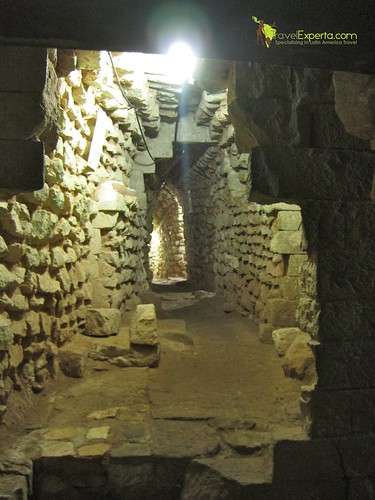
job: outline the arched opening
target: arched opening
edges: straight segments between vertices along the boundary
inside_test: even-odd
[[[153,282],[170,279],[177,280],[183,280],[187,278],[187,267],[185,245],[184,222],[183,210],[177,195],[171,186],[164,184],[159,193],[153,214],[153,230],[151,234],[150,250],[149,255],[149,263],[153,276]]]

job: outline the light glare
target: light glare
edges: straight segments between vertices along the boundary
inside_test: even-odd
[[[192,78],[192,76],[196,62],[196,59],[191,48],[187,44],[183,42],[175,42],[170,48],[167,55],[170,66],[170,72],[179,83],[183,83],[185,81],[189,82]]]

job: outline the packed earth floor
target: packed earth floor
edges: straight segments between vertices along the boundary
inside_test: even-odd
[[[259,342],[254,324],[235,313],[224,314],[220,297],[191,289],[185,282],[167,285],[156,285],[142,298],[144,303],[155,302],[161,346],[161,359],[158,367],[120,367],[107,362],[89,359],[83,378],[69,378],[60,373],[44,392],[32,397],[32,405],[22,423],[23,433],[16,433],[22,408],[14,401],[13,420],[9,417],[1,430],[1,450],[5,460],[22,470],[29,468],[28,481],[33,476],[33,498],[38,499],[195,499],[237,498],[252,499],[275,498],[268,488],[272,480],[272,446],[279,439],[305,439],[299,406],[300,382],[285,377],[274,347]]]

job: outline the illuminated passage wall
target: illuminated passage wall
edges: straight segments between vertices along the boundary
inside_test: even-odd
[[[151,235],[150,251],[149,256],[150,262],[150,266],[154,279],[164,279],[172,277],[176,277],[186,279],[187,275],[186,269],[187,265],[185,255],[185,243],[183,217],[182,207],[179,202],[176,194],[173,194],[173,188],[166,186],[160,191],[154,211],[153,222],[153,231]]]

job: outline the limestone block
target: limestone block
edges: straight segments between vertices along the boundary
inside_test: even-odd
[[[25,500],[29,497],[28,490],[27,480],[25,476],[20,474],[11,474],[7,473],[0,476],[0,491],[1,499],[8,500],[18,499],[21,500]]]
[[[93,220],[93,227],[99,229],[109,229],[113,228],[116,224],[118,219],[118,213],[109,213],[99,212],[95,217]]]
[[[44,294],[53,294],[61,290],[60,283],[56,280],[52,278],[51,277],[48,272],[44,272],[43,274],[37,276],[38,284],[38,292]]]
[[[48,199],[49,193],[49,188],[48,184],[45,183],[42,189],[28,193],[22,193],[20,196],[23,200],[27,202],[35,205],[39,205],[43,203]]]
[[[24,255],[25,253],[26,247],[24,244],[20,243],[11,243],[8,245],[8,249],[7,254],[6,254],[2,257],[4,261],[11,263],[15,263],[20,261]]]
[[[40,333],[40,317],[38,313],[34,311],[29,311],[25,313],[25,318],[28,331],[28,335],[34,336]]]
[[[295,300],[299,298],[300,294],[299,286],[299,282],[297,277],[284,277],[281,282],[280,288],[281,294],[283,298],[291,300]]]
[[[292,231],[296,231],[300,229],[302,224],[302,218],[301,211],[280,211],[277,216],[276,225],[277,229],[280,230]]]
[[[307,255],[300,255],[296,254],[294,255],[290,255],[289,257],[287,271],[287,275],[290,276],[299,276],[300,274],[300,269],[301,265],[307,261]]]
[[[101,55],[99,51],[78,50],[74,52],[77,58],[77,63],[76,65],[78,69],[91,70],[100,68],[100,63]]]
[[[35,211],[32,216],[31,221],[31,234],[29,239],[32,243],[39,244],[44,243],[52,239],[54,232],[55,227],[59,219],[57,215],[42,209]]]
[[[31,228],[29,223],[30,219],[30,214],[26,205],[18,202],[15,202],[9,206],[9,211],[2,210],[1,219],[1,225],[6,232],[15,237],[25,237],[29,232]]]
[[[51,267],[55,268],[59,268],[64,266],[66,263],[67,259],[67,255],[65,251],[60,247],[53,247],[51,251]]]
[[[130,327],[131,343],[141,345],[156,345],[159,343],[157,333],[157,321],[155,308],[154,304],[139,304],[132,319]]]
[[[266,305],[264,312],[264,316],[270,324],[274,326],[279,328],[296,326],[296,312],[298,304],[298,301],[294,300],[278,299],[269,299]]]
[[[91,336],[100,337],[104,337],[118,334],[120,327],[121,319],[121,315],[119,310],[108,308],[87,308],[85,334]]]
[[[307,380],[309,383],[312,382],[315,375],[315,358],[311,348],[307,343],[311,341],[311,337],[307,334],[302,332],[297,335],[287,350],[283,360],[283,368],[285,375],[294,378],[301,380]]]
[[[8,314],[5,312],[0,315],[0,351],[8,351],[13,343],[14,333],[12,325],[12,321],[10,319]]]
[[[65,375],[71,377],[78,378],[82,378],[84,375],[85,368],[87,356],[87,353],[73,348],[68,345],[60,348],[58,353],[59,357],[60,368]]]
[[[306,250],[306,241],[302,231],[279,231],[272,236],[270,247],[271,251],[278,253],[285,254],[299,254]]]
[[[72,284],[69,274],[69,273],[66,268],[62,268],[57,276],[57,280],[60,284],[62,290],[66,292],[70,293]]]
[[[16,277],[15,273],[9,271],[5,265],[1,264],[0,265],[0,291],[6,289],[12,285],[17,284],[18,282],[17,275]]]
[[[274,343],[277,352],[280,357],[285,355],[286,352],[296,337],[298,335],[302,333],[301,329],[294,327],[289,328],[284,328],[273,330],[272,335],[272,339]]]
[[[24,358],[22,345],[20,344],[15,344],[9,347],[9,358],[10,366],[17,368],[22,362]]]
[[[320,308],[319,304],[316,300],[304,297],[299,300],[296,316],[298,324],[301,329],[309,334],[312,338],[317,339],[319,331],[319,324]],[[349,325],[345,325],[346,327]]]

